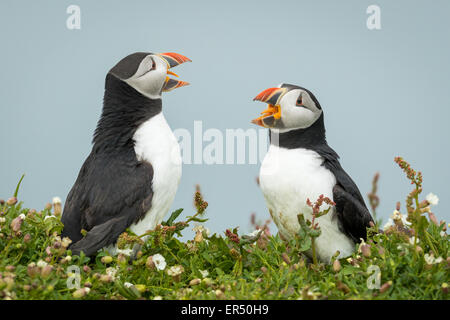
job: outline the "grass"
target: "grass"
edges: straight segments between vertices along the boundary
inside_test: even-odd
[[[407,197],[405,215],[401,215],[399,206],[393,216],[393,224],[382,233],[377,232],[378,225],[369,229],[367,242],[356,245],[356,251],[351,257],[334,261],[329,265],[311,261],[303,254],[310,249],[314,239],[306,236],[312,232],[303,229],[316,225],[305,222],[299,233],[304,236],[286,242],[277,235],[271,235],[265,227],[249,235],[240,235],[237,228],[227,229],[221,234],[210,235],[201,223],[205,221],[206,203],[198,191],[195,196],[196,212],[185,221],[176,221],[182,210],[175,211],[166,222],[146,234],[146,240],[127,231],[119,239],[119,247],[130,247],[137,243],[142,247],[133,261],[123,254],[112,256],[102,249],[95,257],[73,256],[67,248],[70,241],[59,236],[63,226],[60,220],[61,206],[58,202],[39,211],[23,208],[23,203],[17,201],[17,189],[14,197],[0,203],[0,299],[255,299],[448,299],[449,266],[447,226],[445,222],[438,223],[431,209],[430,200],[420,200],[422,178],[402,158],[395,159],[415,187]],[[178,239],[188,226],[196,231],[194,239],[183,242]],[[314,227],[314,233],[321,228]]]

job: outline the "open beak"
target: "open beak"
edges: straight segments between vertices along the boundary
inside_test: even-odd
[[[168,67],[167,70],[167,74],[172,76],[178,77],[178,75],[171,71],[169,69],[174,67],[185,62],[192,61],[190,59],[178,53],[169,52],[167,53],[162,53],[157,55],[166,61]],[[163,86],[162,91],[166,92],[184,86],[189,85],[189,83],[187,82],[170,78],[167,75],[165,82]]]
[[[275,121],[281,118],[281,107],[278,103],[283,95],[287,92],[287,88],[270,88],[263,91],[256,96],[253,100],[256,101],[260,101],[268,103],[268,108],[262,112],[261,111],[261,116],[257,118],[252,120],[251,122],[260,126],[269,128],[274,126]]]

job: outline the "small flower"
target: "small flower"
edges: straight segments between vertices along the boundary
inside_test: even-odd
[[[425,262],[429,265],[436,264],[442,263],[443,259],[440,255],[438,258],[434,258],[434,255],[432,254],[425,254],[424,257]]]
[[[203,241],[203,233],[201,232],[197,232],[194,238],[194,241],[197,243],[199,243]]]
[[[253,238],[257,236],[259,234],[260,230],[261,229],[255,229],[254,231],[246,235],[247,236]]]
[[[445,237],[446,236],[446,232],[445,231],[441,231],[440,234],[441,237]]]
[[[371,246],[369,244],[365,244],[361,246],[361,251],[364,257],[370,257],[371,255]]]
[[[197,224],[199,225],[196,225],[193,229],[194,232],[199,233],[199,232],[201,233],[205,232],[206,236],[209,236],[210,234],[210,230],[202,225],[201,224]]]
[[[12,220],[10,226],[12,230],[12,231],[16,233],[20,231],[22,224],[24,220],[24,215],[19,215],[19,216]]]
[[[40,259],[37,263],[37,266],[41,268],[45,267],[47,264],[45,261],[41,260]]]
[[[161,271],[165,269],[167,264],[165,258],[160,254],[156,254],[152,256],[152,260],[155,265],[156,269],[161,270]]]
[[[156,296],[152,299],[155,300],[161,300],[164,299],[160,296]]]
[[[201,274],[203,278],[205,278],[209,276],[209,274],[208,270],[199,270],[199,271]]]
[[[54,204],[59,204],[57,203],[61,204],[61,199],[58,197],[53,197],[52,202]]]
[[[184,272],[184,268],[180,265],[176,265],[171,267],[167,270],[167,274],[171,276],[176,276],[180,275]]]
[[[240,243],[240,239],[238,235],[234,233],[229,229],[226,229],[225,234],[229,239],[229,240],[238,244]]]
[[[393,215],[392,213],[391,218],[388,219],[387,223],[383,226],[383,230],[387,230],[390,227],[395,225],[395,221],[402,222],[403,225],[407,226],[411,224],[406,218],[407,218],[406,216],[401,214],[398,210],[394,210]]]
[[[438,196],[434,195],[436,194],[430,193],[426,196],[426,200],[431,204],[429,205],[434,205],[434,206],[438,205],[439,200]]]
[[[51,273],[53,269],[53,267],[52,266],[47,264],[47,266],[46,264],[43,268],[42,266],[41,275],[43,278],[47,278]]]
[[[118,271],[118,269],[113,267],[108,267],[107,269],[106,267],[105,273],[106,271],[106,276],[108,276],[112,279],[110,280],[114,280],[116,279],[116,275]]]
[[[72,257],[71,256],[67,256],[65,257],[62,259],[61,259],[60,263],[63,264],[70,262],[72,259]]]
[[[0,217],[0,224],[1,224],[6,222],[6,218],[2,217]]]
[[[409,238],[409,243],[412,245],[416,244],[414,243],[418,244],[420,241],[418,237],[417,240],[415,236],[413,236]]]
[[[54,197],[52,201],[54,209],[54,214],[55,216],[59,216],[62,213],[61,200],[59,197]]]
[[[341,269],[341,265],[339,260],[335,260],[333,263],[332,267],[334,272],[339,272]]]
[[[6,204],[9,206],[15,205],[17,202],[18,201],[16,197],[12,197],[10,198],[6,201]]]
[[[70,238],[66,237],[64,237],[61,242],[62,246],[65,248],[67,248],[72,242],[72,240]]]
[[[100,274],[99,281],[107,283],[109,283],[115,280],[115,278],[110,275],[101,275]]]

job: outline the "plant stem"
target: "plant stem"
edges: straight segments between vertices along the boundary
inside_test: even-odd
[[[316,265],[317,265],[316,249],[315,246],[315,238],[313,237],[311,237],[311,244],[312,252],[313,264]]]

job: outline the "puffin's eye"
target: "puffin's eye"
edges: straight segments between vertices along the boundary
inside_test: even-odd
[[[302,103],[302,95],[300,94],[296,102],[296,106],[304,106]]]

